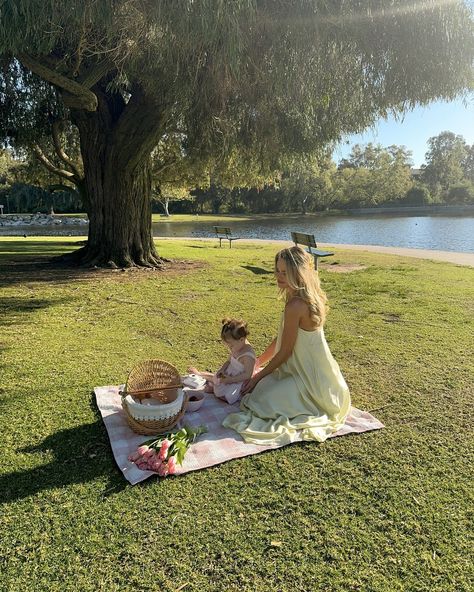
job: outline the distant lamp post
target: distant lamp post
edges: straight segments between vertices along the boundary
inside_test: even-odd
[[[0,215],[3,216],[4,214],[4,205],[1,205],[0,203]]]

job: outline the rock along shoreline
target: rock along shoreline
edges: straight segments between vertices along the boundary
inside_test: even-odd
[[[89,223],[87,219],[83,218],[76,218],[64,216],[57,216],[49,214],[45,214],[37,213],[38,214],[24,215],[12,215],[0,216],[0,227],[17,227],[40,226],[61,226],[78,225],[87,226]]]

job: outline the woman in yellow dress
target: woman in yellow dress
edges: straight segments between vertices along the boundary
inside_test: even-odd
[[[320,286],[318,274],[314,269],[312,256],[298,246],[280,250],[275,257],[275,273],[278,287],[286,302],[277,337],[257,360],[256,367],[265,365],[247,384],[243,390],[245,395],[241,401],[241,412],[230,414],[225,418],[223,425],[237,431],[246,442],[265,445],[281,445],[300,440],[314,440],[322,442],[343,425],[351,407],[349,390],[339,368],[330,351],[324,335],[323,327],[326,315],[326,297]]]

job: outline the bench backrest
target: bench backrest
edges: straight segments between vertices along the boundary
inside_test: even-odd
[[[233,233],[231,233],[231,229],[228,227],[224,227],[214,226],[215,231],[217,235],[224,235],[229,236]]]
[[[296,232],[291,232],[292,239],[295,244],[303,245],[314,248],[317,248],[317,246],[314,235]]]

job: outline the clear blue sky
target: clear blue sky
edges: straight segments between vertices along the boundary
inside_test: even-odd
[[[425,154],[428,148],[427,143],[429,138],[437,135],[443,131],[450,131],[463,136],[468,144],[474,144],[474,97],[469,97],[465,106],[461,100],[450,102],[437,102],[425,107],[419,107],[406,114],[403,121],[396,121],[392,118],[386,120],[380,120],[375,127],[361,134],[349,136],[334,151],[333,157],[336,162],[349,155],[352,146],[357,143],[364,144],[371,142],[386,147],[393,144],[405,146],[412,151],[414,166],[418,168],[425,162]]]

